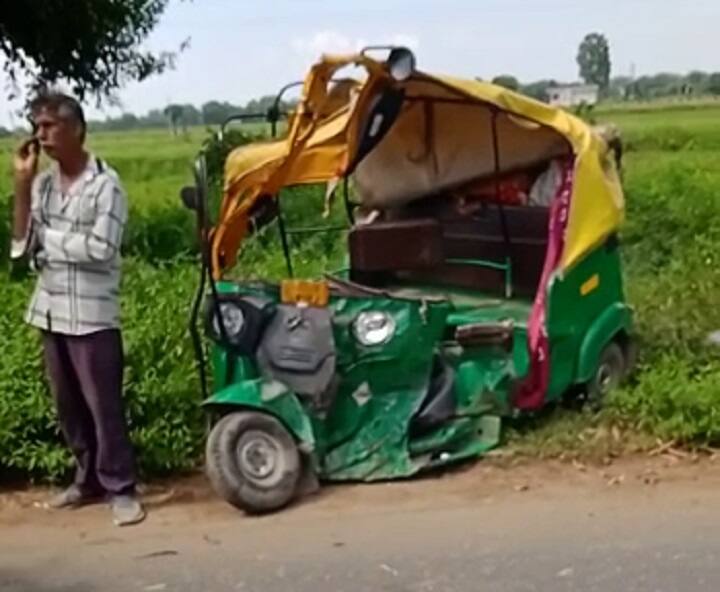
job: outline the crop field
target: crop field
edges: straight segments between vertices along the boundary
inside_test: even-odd
[[[537,419],[510,432],[511,443],[549,455],[581,448],[588,431],[613,434],[615,444],[655,445],[655,439],[690,446],[720,446],[720,349],[707,344],[706,335],[720,326],[720,106],[682,109],[613,110],[598,117],[616,123],[624,132],[627,147],[625,177],[627,219],[622,234],[626,283],[629,299],[635,307],[641,352],[638,370],[628,387],[614,394],[600,415],[563,410]],[[165,130],[92,134],[90,147],[120,173],[130,199],[131,211],[125,242],[123,317],[127,367],[125,385],[133,435],[146,476],[194,468],[201,456],[205,423],[199,404],[199,388],[186,325],[197,276],[193,219],[180,205],[179,188],[191,181],[192,158],[208,134],[205,129],[191,129],[186,136],[173,137]],[[43,374],[39,337],[21,322],[34,280],[10,281],[3,263],[0,276],[0,473],[54,480],[66,472],[70,461],[60,442]],[[297,246],[297,269],[304,276],[341,265],[343,244],[339,236],[326,234],[301,241]],[[284,268],[279,246],[267,235],[248,248],[240,268],[243,274],[279,276]],[[11,178],[10,166],[13,141],[0,139],[0,254],[6,259],[9,233]],[[289,206],[288,215],[295,223],[318,224],[323,204],[316,193],[309,192],[301,206]]]

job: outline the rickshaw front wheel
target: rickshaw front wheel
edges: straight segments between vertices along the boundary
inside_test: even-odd
[[[621,346],[617,342],[612,342],[606,346],[602,352],[594,375],[587,387],[587,402],[594,408],[598,408],[603,404],[608,393],[620,386],[625,375],[626,369],[626,361],[624,352]]]
[[[301,472],[300,456],[294,439],[277,419],[266,413],[244,411],[227,414],[215,424],[209,436],[206,447],[206,472],[213,487],[220,496],[233,505],[250,513],[263,513],[277,510],[287,505],[295,496]]]

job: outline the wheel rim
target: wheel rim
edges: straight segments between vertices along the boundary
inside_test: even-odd
[[[261,431],[253,430],[243,435],[238,445],[238,462],[240,470],[248,477],[256,481],[265,481],[272,478],[282,464],[282,457],[280,447],[274,439]]]
[[[600,394],[605,395],[619,385],[620,381],[620,375],[621,371],[618,365],[612,360],[607,360],[599,366],[596,377],[596,382],[597,388]]]
[[[597,382],[600,391],[605,394],[611,389],[614,381],[613,378],[613,371],[612,367],[608,364],[604,364],[598,369]]]

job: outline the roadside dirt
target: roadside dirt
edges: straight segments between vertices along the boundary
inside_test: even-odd
[[[319,493],[308,497],[283,511],[284,515],[305,519],[326,515],[346,515],[366,512],[403,511],[420,511],[437,507],[462,507],[477,504],[489,504],[517,496],[529,496],[540,499],[575,493],[579,495],[610,495],[615,498],[676,484],[683,489],[719,491],[720,482],[720,461],[710,457],[694,457],[681,453],[663,453],[655,456],[634,457],[601,464],[586,465],[578,462],[542,461],[527,462],[487,460],[438,474],[405,481],[371,484],[325,485]],[[218,498],[200,473],[192,476],[142,485],[142,492],[150,517],[140,528],[145,532],[176,523],[186,529],[199,521],[206,527],[214,521],[241,520],[250,522],[269,519],[247,517]],[[30,488],[25,490],[0,491],[0,527],[32,532],[34,527],[48,527],[59,533],[68,527],[90,531],[107,525],[109,517],[105,506],[91,506],[71,511],[53,512],[44,508],[44,502],[53,492],[48,488]]]

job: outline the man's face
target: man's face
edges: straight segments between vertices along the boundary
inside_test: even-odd
[[[36,129],[35,134],[46,154],[55,160],[60,159],[67,153],[77,151],[82,145],[82,133],[80,125],[71,118],[62,116],[62,114],[46,108],[34,114],[34,121]]]

